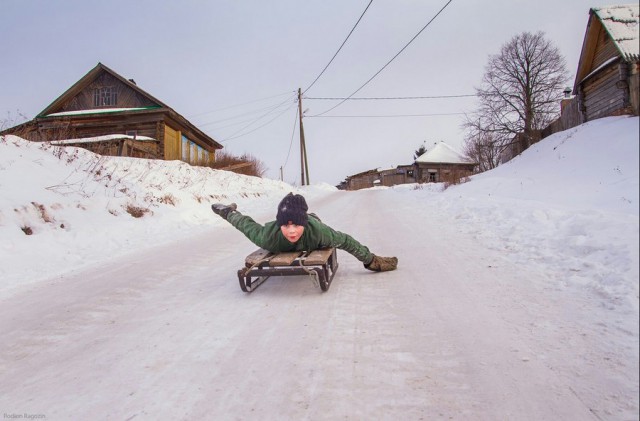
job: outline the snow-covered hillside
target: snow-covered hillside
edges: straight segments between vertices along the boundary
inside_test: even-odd
[[[639,118],[613,117],[594,121],[543,140],[507,164],[445,190],[440,184],[410,185],[343,193],[328,185],[300,187],[172,162],[100,157],[83,150],[32,143],[10,135],[0,140],[0,329],[5,347],[0,353],[0,409],[6,414],[44,414],[49,419],[113,418],[320,419],[507,419],[530,420],[577,419],[638,419]],[[310,282],[271,279],[248,297],[240,291],[235,274],[245,255],[256,247],[209,210],[211,202],[237,202],[239,210],[264,223],[274,217],[276,204],[290,190],[306,195],[311,209],[336,229],[350,233],[381,255],[398,255],[399,270],[382,274],[368,273],[353,257],[339,253],[340,267],[330,291],[321,295]]]

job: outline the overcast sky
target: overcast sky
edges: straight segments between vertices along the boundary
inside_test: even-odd
[[[38,1],[0,0],[0,123],[13,125],[32,118],[100,62],[124,77],[134,79],[139,86],[180,113],[235,154],[250,153],[265,163],[268,178],[279,178],[281,166],[287,182],[300,183],[300,163],[296,97],[298,88],[306,91],[302,100],[311,183],[325,182],[335,185],[349,175],[370,169],[412,163],[414,151],[424,143],[428,150],[439,140],[460,149],[462,145],[464,113],[473,111],[476,105],[474,97],[416,99],[350,100],[327,112],[341,101],[312,98],[346,98],[368,81],[406,46],[405,50],[353,97],[362,98],[457,96],[473,94],[480,83],[489,55],[497,54],[503,44],[524,31],[544,31],[566,59],[572,87],[590,7],[625,3],[612,1],[558,0],[454,0],[450,1],[400,0],[373,1],[345,45],[316,83],[307,89],[330,61],[368,5],[370,0],[264,0],[168,1],[151,0],[95,2],[80,0]],[[446,5],[443,11],[407,46],[410,41]]]

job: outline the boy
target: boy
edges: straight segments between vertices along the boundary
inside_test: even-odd
[[[334,230],[325,224],[314,214],[307,214],[308,207],[304,197],[290,192],[279,204],[276,220],[268,223],[263,226],[254,221],[251,217],[243,215],[238,211],[235,203],[228,205],[218,203],[212,205],[212,210],[230,223],[256,245],[271,252],[310,251],[330,247],[334,247],[347,251],[363,263],[365,268],[378,272],[396,270],[398,259],[394,257],[382,257],[372,254],[367,247],[361,244],[347,234]]]

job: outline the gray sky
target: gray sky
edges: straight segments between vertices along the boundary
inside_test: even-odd
[[[305,90],[325,68],[367,6],[369,0],[273,0],[162,1],[154,0],[91,2],[84,0],[0,0],[0,122],[21,123],[20,113],[31,119],[100,62],[126,78],[133,78],[139,86],[180,113],[235,154],[249,153],[266,163],[268,178],[279,178],[282,166],[286,182],[300,183],[299,141],[295,97],[298,88]],[[448,1],[402,0],[374,1],[336,58],[303,98],[304,120],[311,182],[337,184],[347,176],[373,168],[412,163],[414,151],[424,142],[428,150],[439,140],[460,149],[464,133],[461,127],[465,113],[475,110],[474,97],[403,100],[351,100],[316,118],[340,102],[310,98],[347,97],[378,72],[429,22]],[[400,97],[470,95],[480,83],[489,55],[499,53],[501,46],[518,33],[543,31],[566,58],[570,79],[567,85],[573,85],[590,7],[624,3],[615,1],[559,0],[453,0],[396,59],[353,97]]]

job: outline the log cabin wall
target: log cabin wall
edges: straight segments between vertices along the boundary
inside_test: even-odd
[[[172,128],[164,124],[164,160],[176,160],[180,159],[181,155],[181,136],[180,131],[172,129]]]
[[[132,79],[125,79],[100,63],[54,101],[32,120],[1,132],[1,134],[14,134],[31,141],[50,141],[98,137],[106,135],[125,135],[135,137],[147,137],[157,140],[153,142],[143,141],[121,142],[104,141],[101,148],[96,145],[88,146],[86,142],[77,142],[87,149],[102,150],[104,155],[120,155],[126,151],[139,156],[169,160],[180,159],[194,165],[206,165],[215,162],[215,150],[223,147],[175,111],[138,87]],[[187,148],[182,148],[185,137]]]
[[[620,63],[606,67],[582,83],[583,101],[583,110],[587,121],[611,115],[617,111],[625,108],[625,91],[626,81],[620,79]]]
[[[609,60],[619,55],[617,48],[612,39],[608,35],[606,31],[600,22],[596,20],[597,30],[598,31],[593,60],[590,67],[593,71]]]
[[[63,112],[108,108],[129,108],[148,107],[159,106],[157,104],[142,95],[138,92],[122,83],[116,78],[108,73],[102,73],[95,80],[76,95],[68,102],[63,104],[61,108]]]

